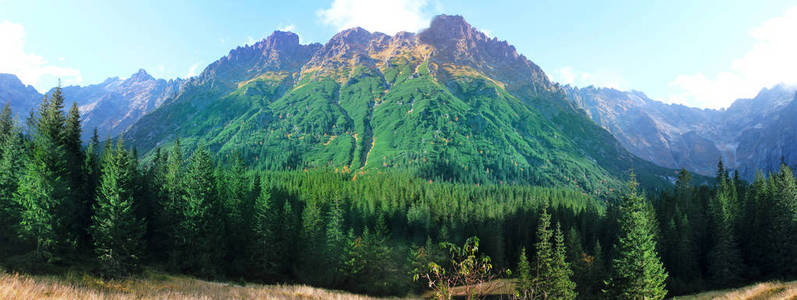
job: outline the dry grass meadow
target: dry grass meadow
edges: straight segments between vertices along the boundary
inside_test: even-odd
[[[148,272],[136,278],[106,281],[89,275],[72,273],[62,276],[33,276],[14,273],[5,273],[0,270],[0,299],[10,300],[17,299],[202,299],[377,299],[343,292],[325,290],[301,285],[268,285],[248,284],[244,286],[239,284],[204,281],[188,277],[167,275],[160,273]]]
[[[797,299],[797,281],[785,282],[765,282],[736,289],[706,292],[694,295],[673,298],[679,300],[706,300],[710,299],[715,300],[776,300],[787,299],[792,300]]]

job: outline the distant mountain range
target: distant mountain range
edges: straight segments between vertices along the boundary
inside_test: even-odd
[[[679,167],[704,175],[713,175],[719,158],[749,179],[757,169],[772,170],[784,159],[797,162],[797,144],[792,142],[797,134],[795,88],[783,86],[765,89],[754,99],[740,99],[726,110],[707,110],[667,104],[650,99],[641,92],[589,87],[579,88],[552,83],[541,68],[516,51],[509,43],[491,38],[469,25],[461,16],[436,16],[429,28],[417,33],[401,32],[392,36],[356,28],[339,32],[325,44],[300,44],[297,34],[278,31],[251,46],[238,47],[206,67],[200,75],[186,80],[158,80],[141,70],[126,79],[110,78],[97,85],[63,87],[68,104],[77,101],[83,117],[84,139],[95,126],[102,137],[122,135],[146,154],[180,139],[187,152],[204,143],[223,160],[237,154],[253,166],[270,169],[323,167],[362,172],[388,168],[407,170],[423,177],[476,182],[519,182],[573,185],[594,193],[606,193],[620,186],[631,168],[646,182],[670,182]],[[0,105],[10,101],[13,111],[23,117],[40,103],[42,95],[10,74],[0,74]]]
[[[782,157],[787,162],[797,162],[797,143],[794,143],[797,133],[796,95],[797,87],[778,85],[768,89],[762,89],[754,99],[738,99],[729,108],[720,110],[691,108],[681,105],[672,105],[653,100],[638,91],[619,91],[614,89],[589,87],[583,88],[565,87],[570,99],[598,124],[612,133],[625,148],[640,157],[669,168],[683,168],[705,175],[714,175],[718,161],[721,157],[728,167],[739,171],[743,178],[752,179],[758,169],[765,172],[775,170],[779,167]]]
[[[81,113],[83,132],[83,138],[87,140],[91,137],[92,132],[96,127],[101,138],[113,137],[118,135],[145,114],[150,112],[159,106],[167,99],[177,95],[185,80],[179,79],[172,80],[156,79],[142,69],[125,80],[117,77],[109,78],[102,83],[85,86],[68,86],[61,88],[65,98],[65,109],[68,110],[72,103],[76,102]],[[12,111],[17,115],[19,120],[24,120],[31,111],[37,110],[43,96],[31,86],[25,86],[15,75],[7,74],[0,74],[0,106],[10,101]],[[47,94],[53,93],[51,89]]]

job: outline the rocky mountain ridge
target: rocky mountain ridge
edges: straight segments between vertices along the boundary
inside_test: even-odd
[[[788,143],[784,128],[789,128],[783,121],[793,119],[793,115],[789,115],[797,87],[782,85],[777,85],[771,88],[764,88],[753,99],[738,99],[729,108],[720,110],[695,108],[674,104],[667,104],[649,98],[641,92],[589,87],[584,88],[564,87],[570,99],[598,124],[609,131],[630,151],[638,156],[662,166],[673,168],[683,168],[705,175],[714,175],[717,161],[721,158],[729,168],[739,171],[744,178],[751,179],[757,170],[767,172],[777,169],[782,155],[786,161],[797,162],[797,148]]]

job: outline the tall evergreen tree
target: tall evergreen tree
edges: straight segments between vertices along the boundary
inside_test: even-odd
[[[105,155],[102,164],[102,174],[92,217],[92,224],[90,230],[95,252],[105,275],[110,276],[124,276],[138,269],[142,253],[142,238],[145,231],[143,222],[136,217],[134,209],[134,168],[130,163],[130,153],[124,149],[121,137],[112,154]]]
[[[22,135],[20,128],[16,126],[11,114],[8,104],[7,103],[0,114],[0,243],[10,244],[12,239],[15,237],[14,230],[14,226],[19,223],[20,208],[14,200],[13,196],[16,192],[19,184],[20,170],[24,169],[25,161],[29,159],[25,150],[24,146],[26,142]]]
[[[321,209],[316,200],[309,200],[306,204],[302,212],[302,229],[300,234],[301,244],[301,253],[300,278],[308,282],[319,284],[321,279],[319,273],[314,269],[323,262],[323,255],[325,251],[323,234],[324,226],[321,214]]]
[[[522,299],[531,299],[533,295],[534,289],[534,279],[531,275],[531,268],[527,257],[525,248],[521,248],[521,250],[518,261],[517,270],[518,277],[517,284],[515,290],[515,297]]]
[[[637,184],[633,175],[630,184],[630,191],[624,198],[620,207],[620,217],[619,222],[620,228],[619,237],[616,243],[617,256],[613,261],[612,275],[606,291],[606,296],[613,299],[663,299],[666,295],[665,282],[667,275],[656,251],[656,242],[654,234],[651,230],[651,224],[655,219],[651,219],[646,200],[637,193]]]
[[[730,286],[739,282],[742,269],[742,260],[734,230],[734,212],[736,188],[731,180],[727,177],[727,172],[720,161],[718,165],[718,179],[715,194],[710,200],[709,205],[709,212],[711,219],[711,230],[713,237],[713,242],[708,254],[708,268],[709,276],[714,285],[721,287]]]
[[[279,246],[276,235],[277,228],[280,222],[279,217],[279,213],[272,200],[271,195],[267,189],[263,188],[255,201],[253,209],[253,222],[250,224],[252,233],[252,240],[250,244],[250,259],[253,263],[254,273],[259,275],[264,278],[273,279],[280,275],[276,266],[279,262],[280,257],[277,256]]]
[[[217,215],[218,205],[216,201],[216,192],[214,188],[214,170],[209,153],[205,147],[200,147],[191,156],[187,177],[185,200],[180,212],[178,227],[179,238],[183,238],[179,248],[185,256],[183,265],[186,270],[206,276],[212,276],[219,265],[220,255],[224,250],[224,244],[219,242],[219,238],[223,231],[223,223],[219,222],[221,216]],[[215,224],[211,224],[211,220],[215,220]]]
[[[64,123],[63,106],[63,98],[60,92],[60,88],[56,88],[51,99],[44,97],[39,111],[39,118],[33,120],[35,124],[33,135],[32,153],[20,178],[19,186],[14,198],[20,207],[20,234],[33,241],[36,246],[36,255],[49,261],[56,260],[63,254],[72,250],[76,245],[76,233],[73,226],[75,220],[76,204],[71,197],[72,193],[69,182],[70,178],[63,142]]]
[[[774,205],[774,214],[772,220],[772,229],[771,250],[769,255],[772,255],[773,262],[778,266],[775,270],[779,276],[794,276],[797,272],[797,183],[791,169],[783,163],[779,172],[775,175],[773,195]]]
[[[575,299],[577,295],[575,291],[576,285],[571,279],[573,275],[573,272],[569,264],[566,260],[567,252],[564,236],[561,230],[561,226],[558,222],[554,234],[554,246],[552,270],[552,283],[553,288],[551,295],[553,299]]]
[[[554,258],[554,251],[552,241],[553,233],[551,229],[551,216],[548,211],[549,206],[548,202],[545,202],[541,212],[537,229],[537,234],[536,253],[534,265],[535,281],[535,294],[540,295],[544,298],[552,297],[554,288],[553,270]]]
[[[336,270],[341,270],[343,267],[344,257],[342,256],[346,243],[346,235],[343,227],[344,215],[340,200],[336,199],[332,203],[327,216],[326,229],[326,243],[325,247],[326,251],[325,256],[327,261],[326,264]],[[342,281],[342,277],[338,276],[338,272],[334,272],[332,278],[329,280],[333,286]]]

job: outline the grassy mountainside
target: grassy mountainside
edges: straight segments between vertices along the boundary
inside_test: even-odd
[[[403,169],[425,178],[478,183],[493,182],[570,186],[598,195],[607,194],[619,188],[630,169],[637,169],[642,183],[664,184],[674,172],[645,162],[625,151],[612,136],[571,105],[538,67],[519,54],[508,43],[488,38],[458,17],[442,16],[435,19],[430,28],[420,34],[402,33],[390,36],[357,28],[341,32],[324,45],[300,45],[293,34],[279,32],[250,48],[239,48],[209,67],[176,98],[142,119],[125,134],[144,154],[181,138],[189,153],[200,143],[207,145],[222,159],[240,153],[248,164],[265,169],[327,168],[343,170]]]
[[[269,285],[229,283],[205,281],[185,276],[176,276],[153,272],[147,272],[141,276],[120,280],[104,280],[90,275],[73,273],[62,276],[36,276],[4,273],[0,273],[0,298],[9,300],[26,299],[364,299],[380,299],[365,296],[316,288],[304,285]]]

